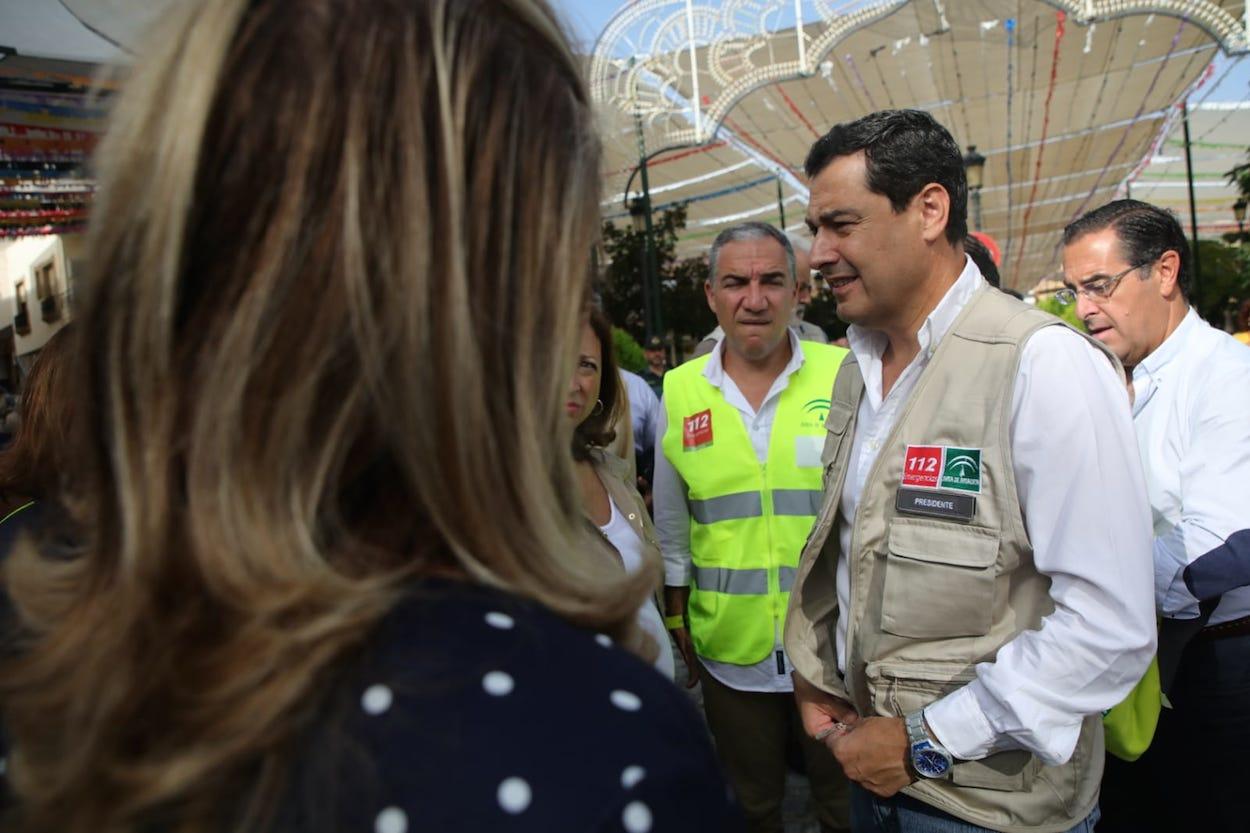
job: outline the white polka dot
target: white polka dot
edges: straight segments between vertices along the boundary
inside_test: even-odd
[[[640,766],[635,765],[627,767],[622,773],[621,778],[621,785],[627,789],[631,789],[643,779],[645,775],[645,769]]]
[[[510,777],[501,782],[497,791],[497,799],[502,809],[511,814],[518,814],[526,810],[531,803],[532,795],[531,789],[526,781],[518,777]]]
[[[611,692],[610,699],[614,706],[625,711],[636,711],[640,709],[642,704],[640,698],[631,692],[618,689]]]
[[[408,825],[407,817],[403,810],[395,807],[390,807],[383,810],[377,817],[375,821],[375,833],[406,833]]]
[[[610,637],[605,634],[596,634],[595,640],[602,646],[606,648],[611,647],[613,643]]]
[[[623,826],[628,833],[648,833],[652,826],[652,815],[647,805],[636,800],[626,806],[622,814]]]
[[[510,694],[514,687],[514,680],[510,675],[502,671],[493,671],[488,673],[483,677],[482,684],[485,691],[494,696],[504,696]]]
[[[502,612],[492,611],[485,614],[485,621],[492,627],[503,630],[511,629],[514,625],[514,619],[510,616]]]
[[[391,689],[384,685],[378,684],[370,687],[365,691],[361,701],[363,709],[370,715],[380,715],[389,709],[393,701],[393,695]]]

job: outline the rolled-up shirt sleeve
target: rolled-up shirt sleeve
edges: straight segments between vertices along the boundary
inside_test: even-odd
[[[1048,765],[1062,764],[1071,757],[1085,716],[1099,713],[1121,701],[1143,675],[1156,649],[1156,631],[1151,553],[1151,514],[1125,386],[1106,359],[1074,331],[1050,326],[1035,334],[1023,348],[1013,401],[1011,444],[1017,488],[1037,570],[1050,578],[1054,611],[1043,619],[1039,629],[1023,631],[999,650],[994,661],[978,664],[974,681],[926,708],[926,718],[937,739],[958,759],[977,759],[1002,749],[1021,748],[1032,752]]]
[[[663,453],[662,440],[667,430],[667,413],[661,402],[656,421],[654,469],[652,492],[654,522],[660,544],[667,586],[682,587],[689,585],[691,576],[690,531],[690,517],[687,499],[688,492],[684,481]]]

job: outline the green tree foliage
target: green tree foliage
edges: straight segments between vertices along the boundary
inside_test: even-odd
[[[1225,174],[1230,184],[1234,185],[1243,199],[1250,199],[1250,147],[1246,152],[1248,161],[1236,166]]]
[[[1231,299],[1235,301],[1250,297],[1250,248],[1244,243],[1230,245],[1216,240],[1199,240],[1201,273],[1196,291],[1191,293],[1191,303],[1203,318],[1217,328],[1224,327],[1225,312]]]
[[[619,366],[634,373],[640,373],[646,365],[644,353],[641,346],[630,334],[620,327],[613,326],[612,333],[615,357]]]
[[[1052,295],[1047,295],[1037,299],[1036,307],[1060,318],[1080,331],[1084,332],[1085,328],[1076,312],[1076,304],[1065,305],[1061,303]]]
[[[715,318],[708,306],[703,288],[707,273],[707,260],[703,257],[680,259],[675,255],[678,235],[685,228],[687,212],[685,204],[679,204],[653,215],[653,227],[656,243],[656,259],[661,290],[661,310],[665,329],[679,340],[686,336],[698,341],[716,326]],[[619,225],[609,221],[603,224],[603,241],[608,261],[604,269],[604,282],[601,289],[605,310],[613,322],[640,343],[646,337],[642,288],[645,250],[645,233],[635,231],[630,223]]]

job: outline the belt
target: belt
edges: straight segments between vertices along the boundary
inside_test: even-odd
[[[1193,638],[1196,640],[1207,641],[1246,635],[1250,635],[1250,615],[1222,623],[1205,627]]]

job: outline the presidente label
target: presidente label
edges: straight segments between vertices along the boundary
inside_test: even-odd
[[[901,486],[922,488],[955,490],[979,494],[981,490],[981,449],[943,446],[907,445]]]
[[[711,445],[713,441],[713,433],[710,408],[698,413],[685,417],[683,421],[683,451],[693,451]]]
[[[919,489],[900,488],[896,494],[896,509],[901,512],[932,517],[970,522],[975,516],[977,498],[971,495]]]

